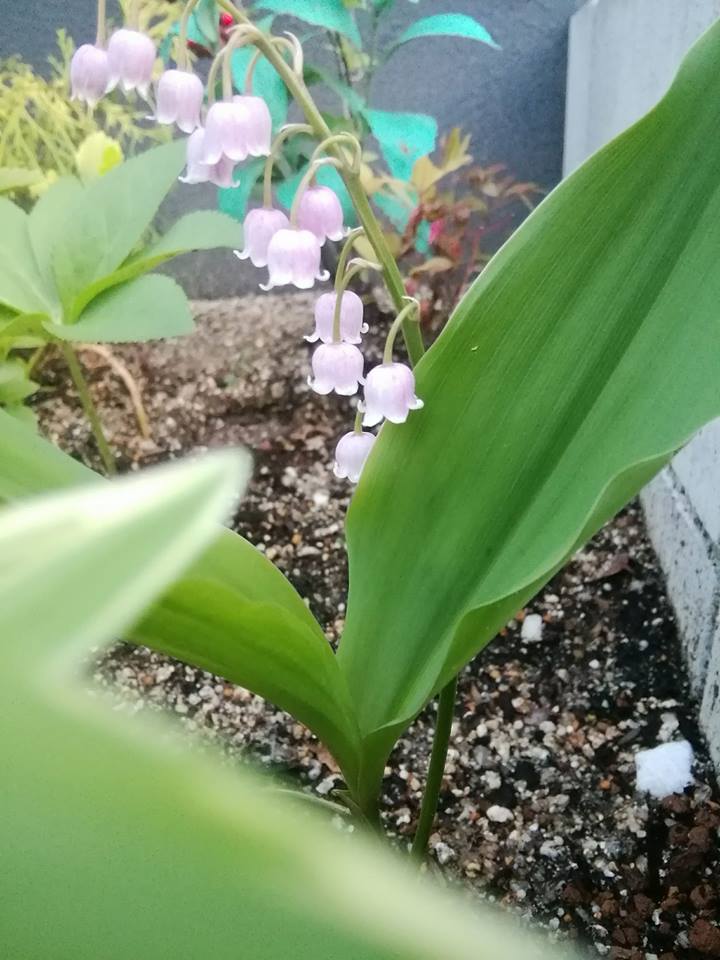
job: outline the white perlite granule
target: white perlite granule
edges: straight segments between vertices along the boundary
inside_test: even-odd
[[[682,792],[692,781],[691,767],[693,760],[693,748],[687,740],[664,743],[656,748],[639,751],[636,755],[636,783],[638,791],[650,793],[653,797],[661,799],[671,794]]]

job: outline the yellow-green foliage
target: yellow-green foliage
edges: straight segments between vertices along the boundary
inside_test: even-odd
[[[47,77],[36,74],[29,65],[18,58],[0,59],[0,115],[3,119],[0,135],[0,189],[12,193],[27,191],[37,194],[59,176],[77,172],[76,153],[90,135],[102,132],[117,142],[125,155],[132,154],[154,142],[164,141],[170,137],[169,128],[147,123],[148,105],[138,98],[129,98],[116,94],[104,98],[92,112],[83,104],[69,100],[69,65],[74,49],[73,42],[62,29],[58,34],[58,54],[49,58]],[[149,5],[159,8],[158,2]]]

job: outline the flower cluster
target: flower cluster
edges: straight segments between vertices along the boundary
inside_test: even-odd
[[[187,6],[180,32],[182,62],[161,74],[154,89],[154,119],[161,124],[175,125],[187,137],[186,172],[180,179],[186,184],[211,183],[228,189],[239,185],[237,166],[249,158],[266,157],[264,205],[247,213],[244,225],[244,249],[235,254],[269,273],[262,290],[288,285],[307,290],[330,276],[322,266],[322,249],[326,241],[341,241],[347,236],[341,203],[333,189],[315,182],[318,169],[326,163],[342,168],[345,162],[336,156],[316,156],[334,140],[361,152],[357,141],[344,132],[320,144],[297,191],[289,217],[272,204],[271,177],[275,149],[298,125],[282,128],[273,144],[271,115],[265,100],[252,94],[252,65],[248,70],[245,95],[233,94],[229,55],[236,46],[257,41],[258,31],[249,24],[231,29],[225,24],[225,45],[213,63],[206,88],[191,68],[185,51]],[[312,375],[307,379],[312,390],[322,395],[355,396],[362,385],[365,399],[359,403],[354,430],[340,438],[335,451],[334,473],[356,483],[376,437],[361,427],[375,427],[386,419],[398,425],[424,404],[416,396],[414,376],[409,366],[392,360],[393,341],[408,307],[401,312],[388,335],[383,362],[364,373],[365,362],[360,347],[366,329],[362,299],[346,287],[351,277],[361,266],[379,267],[359,260],[347,271],[346,263],[355,235],[349,237],[340,259],[334,292],[321,294],[315,306],[315,329],[304,339],[317,344],[311,359]],[[71,61],[72,97],[93,106],[108,92],[118,87],[127,92],[135,90],[149,102],[156,52],[153,42],[139,30],[122,27],[103,44],[104,24],[99,22],[97,43],[80,46]],[[214,101],[218,66],[223,65],[223,97]],[[295,46],[296,70],[302,76],[302,58]],[[280,40],[292,47],[294,41]]]

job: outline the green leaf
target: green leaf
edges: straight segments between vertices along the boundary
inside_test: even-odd
[[[71,322],[76,317],[75,298],[93,283],[115,272],[132,252],[151,223],[162,201],[182,170],[185,150],[184,143],[178,140],[152,149],[117,166],[108,173],[85,186],[79,202],[73,203],[62,243],[55,246],[53,253],[53,270],[61,300]]]
[[[402,426],[384,425],[352,503],[347,521],[351,577],[346,631],[338,653],[355,702],[366,751],[367,791],[375,790],[394,736],[602,524],[638,491],[702,425],[720,414],[720,269],[720,146],[715,135],[720,94],[720,27],[718,23],[696,44],[666,98],[639,123],[599,152],[549,196],[498,254],[462,300],[445,331],[417,367],[417,392],[426,405]]]
[[[7,406],[15,406],[37,391],[39,385],[28,377],[26,371],[26,363],[20,359],[16,357],[6,360],[0,361],[0,405]]]
[[[409,180],[416,161],[434,150],[436,145],[438,129],[437,121],[433,117],[422,114],[383,111],[374,109],[364,111],[364,115],[368,122],[372,132],[379,144],[392,176],[406,181]]]
[[[93,299],[75,324],[44,323],[46,330],[59,339],[72,342],[118,343],[139,342],[182,335],[192,332],[194,325],[188,302],[181,287],[169,277],[152,274],[112,288]]]
[[[236,221],[243,222],[247,213],[249,202],[256,185],[263,172],[265,164],[264,158],[254,158],[244,164],[241,173],[235,173],[240,178],[235,188],[219,188],[218,193],[218,203],[220,210],[227,214]]]
[[[56,181],[39,198],[31,211],[28,222],[30,241],[38,267],[43,277],[46,288],[53,291],[53,298],[59,310],[59,299],[56,292],[53,265],[55,250],[64,244],[67,236],[68,224],[74,219],[82,202],[83,188],[78,178],[67,176]]]
[[[213,49],[219,38],[219,12],[216,0],[200,0],[192,14],[205,44]]]
[[[425,37],[442,36],[453,36],[482,42],[496,49],[501,49],[486,29],[477,21],[468,15],[457,13],[447,13],[434,15],[418,20],[405,30],[394,44],[393,49],[411,40]]]
[[[18,422],[0,410],[0,502],[12,502],[28,496],[60,490],[94,482],[103,484],[103,478]]]
[[[253,80],[253,94],[265,100],[270,110],[274,132],[287,121],[289,97],[285,83],[272,65],[263,57],[258,60],[254,69]],[[256,50],[251,47],[247,46],[236,50],[232,54],[232,73],[234,88],[241,93],[246,93],[246,77],[248,68]]]
[[[0,197],[0,303],[19,312],[28,313],[51,313],[55,305],[52,294],[45,284],[42,273],[37,264],[30,237],[28,214],[5,197]]]
[[[276,0],[262,0],[257,5],[262,8],[280,14],[286,14],[309,23],[343,35],[349,39],[359,50],[362,46],[362,40],[351,12],[345,8],[341,0]]]
[[[0,838],[4,868],[0,880],[3,909],[3,946],[7,957],[95,960],[99,958],[202,957],[235,960],[249,951],[267,960],[418,960],[489,960],[503,950],[519,960],[545,956],[563,960],[558,946],[534,942],[511,921],[485,909],[480,916],[360,835],[345,837],[247,771],[231,770],[214,754],[202,757],[171,736],[165,725],[114,711],[101,695],[88,696],[84,662],[97,646],[123,631],[208,540],[231,495],[246,479],[247,463],[225,455],[96,488],[40,500],[0,514],[0,695],[10,736],[3,737],[0,756],[5,773]]]
[[[238,246],[241,238],[236,223],[223,214],[213,211],[201,210],[187,214],[176,221],[162,237],[130,258],[115,272],[98,280],[83,290],[74,300],[73,309],[78,316],[97,297],[105,291],[136,278],[173,258],[193,251]]]
[[[358,736],[345,684],[330,645],[299,595],[276,567],[247,541],[228,530],[223,530],[203,555],[127,638],[183,659],[251,689],[296,715],[321,737],[342,765],[350,784],[354,786],[357,775]],[[32,494],[102,479],[0,412],[0,500],[14,500]]]

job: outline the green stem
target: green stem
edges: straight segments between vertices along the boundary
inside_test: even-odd
[[[388,333],[386,340],[383,357],[383,363],[388,364],[393,362],[393,350],[397,334],[402,327],[408,317],[413,313],[419,311],[419,305],[416,299],[405,297],[406,303],[393,322]]]
[[[341,310],[344,293],[351,280],[359,273],[365,270],[381,270],[381,265],[361,258],[357,258],[350,261],[349,269],[337,272],[335,283],[335,300],[333,316],[333,342],[341,342]]]
[[[420,815],[411,851],[415,858],[422,860],[426,857],[428,843],[436,813],[448,749],[457,689],[457,675],[439,693],[436,727],[425,790],[422,801]]]
[[[90,424],[102,460],[107,474],[112,477],[118,472],[113,455],[104,433],[97,409],[91,397],[87,382],[76,354],[71,345],[63,342],[61,349],[80,399],[83,410]]]
[[[373,212],[358,175],[347,171],[340,171],[342,175],[360,221],[379,261],[382,265],[386,285],[397,310],[402,310],[405,290],[401,273],[389,249],[379,223]],[[319,140],[329,139],[332,133],[313,100],[303,81],[275,48],[270,38],[262,34],[252,41],[260,48],[286,84]],[[401,328],[411,362],[414,366],[425,352],[419,325],[408,318]],[[248,17],[229,0],[218,0],[218,5],[244,24],[249,22]]]
[[[273,142],[270,153],[265,161],[263,184],[263,204],[265,208],[272,208],[272,176],[274,165],[282,145],[287,138],[297,134],[306,133],[312,134],[312,128],[307,124],[288,124],[280,129]]]
[[[180,53],[177,61],[178,65],[185,69],[189,69],[190,65],[190,58],[187,43],[187,34],[190,15],[200,0],[188,0],[184,8],[181,18],[179,28],[179,35]]]
[[[104,47],[106,40],[107,29],[106,14],[106,0],[98,0],[97,7],[97,22],[96,45]]]

